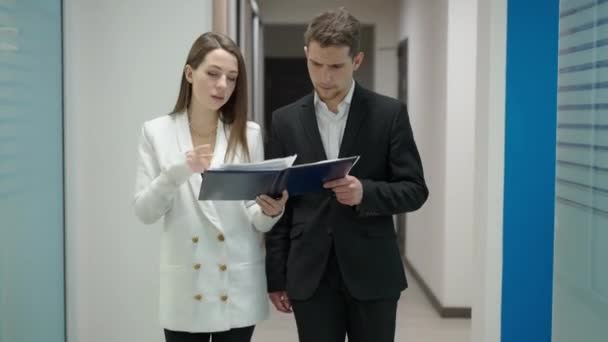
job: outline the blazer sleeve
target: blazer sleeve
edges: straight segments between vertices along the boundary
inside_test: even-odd
[[[266,265],[267,287],[268,292],[284,291],[286,288],[286,279],[287,259],[290,247],[290,240],[289,235],[291,228],[292,207],[290,201],[288,200],[285,207],[283,216],[281,218],[270,231],[265,234],[266,254]],[[286,152],[283,146],[279,133],[280,128],[276,114],[272,120],[272,124],[270,137],[268,158],[277,158],[286,156]]]
[[[247,212],[250,220],[258,231],[262,232],[266,232],[270,230],[282,216],[284,211],[280,214],[274,217],[268,216],[264,214],[260,206],[254,201],[246,201]],[[251,158],[252,162],[264,161],[264,145],[261,131],[260,129],[256,138],[252,151]]]
[[[193,173],[186,163],[185,155],[168,167],[161,168],[158,161],[157,152],[152,144],[145,123],[141,130],[141,135],[138,150],[138,157],[133,204],[136,216],[145,224],[152,224],[161,218],[171,207],[173,199],[180,185],[187,181]]]
[[[383,216],[418,210],[428,198],[428,190],[424,178],[421,160],[413,135],[406,107],[401,104],[401,110],[394,116],[390,132],[389,161],[388,159],[389,176],[386,181],[360,180],[363,188],[363,199],[357,209],[360,216]]]

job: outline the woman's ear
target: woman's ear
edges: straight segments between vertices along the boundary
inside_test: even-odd
[[[190,83],[194,82],[193,81],[192,76],[193,70],[191,66],[190,65],[186,65],[184,69],[184,73],[186,80]]]

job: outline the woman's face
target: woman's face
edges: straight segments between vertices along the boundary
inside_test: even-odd
[[[224,49],[218,48],[208,53],[201,64],[195,70],[188,64],[185,70],[186,79],[192,84],[192,99],[200,107],[216,111],[220,109],[231,97],[235,89],[238,76],[238,62],[236,57],[232,54]]]

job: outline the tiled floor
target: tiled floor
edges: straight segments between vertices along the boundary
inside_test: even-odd
[[[410,287],[405,291],[400,300],[398,311],[396,341],[401,342],[470,342],[470,319],[441,319],[432,307],[417,284],[410,276]],[[292,315],[282,314],[273,309],[271,318],[258,326],[254,335],[253,342],[297,342],[297,335],[295,323]]]

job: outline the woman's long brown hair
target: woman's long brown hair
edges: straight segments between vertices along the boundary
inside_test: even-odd
[[[211,32],[207,32],[198,37],[193,44],[188,55],[185,65],[190,65],[193,69],[197,69],[204,60],[207,54],[216,49],[223,49],[235,56],[238,63],[238,75],[235,88],[229,100],[219,109],[220,113],[220,119],[226,125],[230,127],[230,133],[225,161],[233,160],[238,148],[241,148],[247,161],[251,160],[250,159],[246,132],[247,128],[247,106],[248,102],[247,85],[247,75],[244,60],[240,50],[233,40],[226,36],[221,34]],[[192,95],[192,86],[186,78],[183,72],[177,101],[173,110],[170,114],[186,112],[190,106]]]

